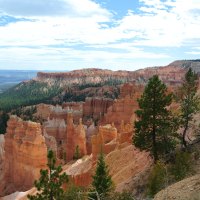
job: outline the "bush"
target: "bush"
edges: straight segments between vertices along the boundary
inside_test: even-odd
[[[73,158],[75,160],[79,159],[80,157],[81,159],[80,153],[80,149],[78,145],[77,144]]]
[[[69,185],[66,192],[65,191],[64,200],[86,200],[87,195],[84,190],[83,188],[73,185]]]
[[[153,197],[153,196],[167,185],[166,182],[167,184],[167,172],[164,164],[160,162],[156,163],[158,164],[155,164],[150,174],[147,187],[147,192],[148,196]]]
[[[117,192],[111,193],[109,197],[104,200],[134,200],[135,199],[131,193],[126,191],[124,191],[121,193]]]
[[[172,174],[173,178],[175,181],[179,181],[186,177],[186,175],[190,173],[191,171],[192,173],[192,163],[191,154],[187,152],[177,152],[175,156],[175,158],[174,162],[170,167],[170,173]]]

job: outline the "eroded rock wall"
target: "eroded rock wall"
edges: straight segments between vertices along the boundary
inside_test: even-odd
[[[86,141],[86,134],[84,125],[82,123],[82,119],[80,119],[79,124],[80,125],[75,125],[73,122],[73,115],[72,113],[68,113],[67,117],[66,140],[66,149],[65,147],[66,153],[66,157],[67,161],[69,161],[73,159],[77,145],[79,149],[80,156],[83,156],[87,154]]]
[[[108,108],[113,104],[113,100],[108,98],[102,98],[98,97],[100,98],[86,98],[86,100],[84,104],[83,105],[83,116],[86,117],[90,117],[94,119],[94,120],[98,120],[102,118],[107,111]]]
[[[9,119],[8,124],[7,130],[5,136],[5,156],[6,158],[4,163],[3,172],[3,178],[2,183],[0,187],[0,194],[3,195],[3,193],[9,193],[15,191],[23,191],[28,189],[32,187],[35,180],[40,177],[40,169],[46,168],[47,158],[47,149],[44,138],[42,132],[40,124],[28,121],[22,121],[21,119],[11,115],[10,121]]]

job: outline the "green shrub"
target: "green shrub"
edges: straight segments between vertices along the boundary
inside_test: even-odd
[[[120,193],[118,192],[111,193],[109,197],[104,200],[134,200],[135,199],[131,193],[126,191],[124,191]]]
[[[190,173],[192,170],[192,163],[191,154],[187,152],[177,152],[175,156],[175,158],[174,162],[170,167],[170,173],[172,174],[173,178],[175,181],[179,181],[186,177],[186,175]]]
[[[67,188],[67,192],[66,190],[64,197],[64,200],[86,200],[87,196],[87,195],[83,188],[73,185],[69,185]]]
[[[152,197],[158,192],[166,186],[167,180],[167,175],[166,171],[167,172],[164,164],[160,162],[156,163],[158,164],[155,164],[150,174],[147,187],[147,192],[148,196]]]
[[[78,145],[77,144],[73,158],[74,159],[76,160],[77,159],[81,158],[80,153],[80,149]]]

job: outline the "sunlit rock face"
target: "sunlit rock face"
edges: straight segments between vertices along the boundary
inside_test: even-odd
[[[84,159],[79,159],[75,162],[72,164],[68,164],[64,166],[64,170],[68,175],[75,185],[82,186],[87,187],[91,184],[92,180],[92,174],[94,170],[94,163],[92,157],[92,155],[88,156],[85,156]]]
[[[73,117],[72,113],[68,113],[67,117],[66,140],[66,157],[67,161],[69,161],[73,159],[77,145],[79,149],[80,156],[83,156],[87,154],[86,141],[86,134],[84,125],[82,124],[82,120],[81,118],[78,125],[75,125],[73,122]]]
[[[90,117],[94,119],[94,120],[98,120],[102,118],[107,111],[108,108],[113,104],[113,100],[108,98],[103,98],[97,97],[95,98],[86,98],[86,100],[84,104],[83,105],[83,117]]]
[[[11,115],[10,121],[9,119],[8,124],[7,130],[5,136],[5,160],[3,165],[2,182],[0,188],[1,196],[4,193],[8,193],[19,190],[20,191],[26,190],[32,187],[35,180],[40,177],[40,169],[46,168],[47,158],[47,148],[45,142],[45,138],[43,137],[41,128],[40,124],[28,121],[22,121],[21,119]]]
[[[76,70],[68,72],[53,73],[39,72],[35,81],[47,82],[50,85],[56,83],[61,86],[77,84],[81,85],[88,84],[95,84],[108,82],[112,80],[116,81],[120,81],[124,83],[136,81],[135,82],[143,84],[147,82],[149,78],[156,74],[168,85],[178,85],[180,84],[185,73],[190,66],[199,73],[199,66],[200,66],[199,62],[177,61],[163,67],[151,67],[134,71],[121,71],[123,70],[116,71],[91,68],[89,69]]]
[[[46,120],[49,116],[50,118],[51,111],[52,113],[53,106],[51,105],[41,103],[41,104],[36,105],[37,113],[36,111],[36,116],[40,118]]]
[[[143,90],[143,86],[136,85],[131,83],[130,83],[122,85],[120,91],[120,98],[115,100],[112,106],[109,107],[106,114],[104,116],[102,122],[104,124],[110,124],[114,123],[114,124],[118,130],[120,129],[120,125],[122,121],[123,120],[126,125],[128,123],[132,125],[135,119],[135,110],[139,108],[138,107],[137,98],[139,98]]]
[[[101,126],[99,127],[98,132],[97,134],[93,135],[91,140],[92,146],[92,154],[94,159],[96,159],[98,155],[102,150],[103,152],[103,153],[107,154],[116,148],[117,144],[118,144],[117,137],[117,130],[114,125],[107,124],[109,125]]]
[[[148,152],[142,151],[137,150],[133,145],[126,143],[128,144],[124,144],[120,146],[116,149],[108,154],[105,158],[105,160],[109,168],[110,175],[112,176],[112,179],[116,187],[116,190],[122,192],[123,190],[127,190],[132,192],[129,187],[130,186],[132,185],[133,178],[137,176],[145,171],[149,169],[152,163],[152,160]]]
[[[91,140],[93,135],[97,134],[98,129],[97,128],[94,124],[94,123],[89,124],[91,125],[85,126],[86,134],[86,143],[87,153],[89,156],[92,152],[92,144]]]

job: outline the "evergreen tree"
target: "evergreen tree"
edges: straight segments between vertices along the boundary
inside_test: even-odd
[[[181,111],[181,125],[183,129],[182,138],[182,142],[184,147],[188,146],[187,145],[186,136],[187,136],[187,132],[189,127],[189,123],[193,120],[193,115],[198,111],[199,101],[199,96],[197,95],[198,83],[198,76],[190,67],[188,71],[185,75],[185,79],[180,89],[181,93],[180,97]]]
[[[63,184],[68,182],[68,176],[64,173],[60,175],[60,174],[62,171],[62,167],[60,166],[56,167],[55,164],[56,161],[55,158],[54,154],[52,150],[51,149],[48,153],[48,163],[47,165],[49,169],[41,170],[40,172],[41,176],[39,180],[37,181],[35,181],[35,187],[37,188],[38,192],[35,196],[28,195],[28,199],[33,200],[60,200],[64,199],[64,192],[62,188],[62,186]]]
[[[2,112],[2,114],[0,114],[0,134],[5,134],[6,133],[7,123],[8,119],[9,121],[9,116],[6,112]]]
[[[73,158],[74,159],[79,159],[80,157],[80,149],[78,145],[77,144]]]
[[[138,119],[135,123],[135,134],[133,138],[133,144],[137,147],[143,150],[148,150],[152,153],[155,163],[159,159],[159,155],[165,154],[170,152],[175,146],[175,142],[174,138],[176,131],[176,127],[173,122],[174,122],[173,118],[170,112],[167,107],[171,104],[172,100],[172,94],[168,94],[166,85],[160,81],[158,75],[154,75],[149,81],[145,88],[144,92],[140,99],[138,99],[139,107],[140,109],[136,111],[136,116],[137,114]]]
[[[104,199],[108,196],[110,191],[112,190],[112,186],[113,184],[111,178],[110,174],[109,176],[109,171],[104,159],[103,153],[101,152],[98,159],[96,171],[94,177],[93,175],[93,180],[92,184],[93,188],[90,194],[89,195],[89,199],[99,200],[100,199]]]

